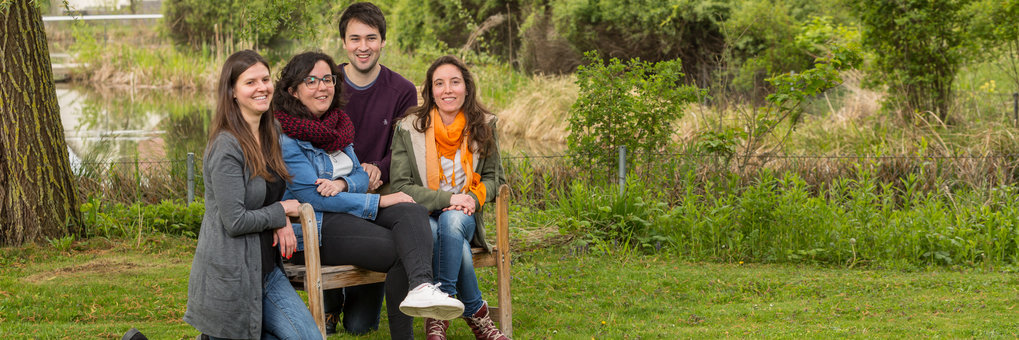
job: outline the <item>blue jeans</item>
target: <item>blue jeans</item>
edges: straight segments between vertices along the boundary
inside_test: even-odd
[[[322,336],[309,310],[281,270],[277,267],[265,278],[263,293],[262,339],[318,339]]]
[[[433,239],[433,271],[435,275],[435,282],[440,284],[439,290],[450,295],[456,296],[465,304],[464,316],[471,316],[479,310],[484,303],[482,298],[473,264],[472,255],[470,249],[470,242],[474,235],[476,227],[476,223],[473,216],[469,216],[458,210],[451,210],[443,212],[436,212],[430,215],[430,223]]]
[[[344,330],[353,335],[363,335],[378,330],[380,322],[380,314],[383,303],[384,291],[384,283],[375,283],[323,291],[325,312],[331,314],[342,315],[342,325]]]

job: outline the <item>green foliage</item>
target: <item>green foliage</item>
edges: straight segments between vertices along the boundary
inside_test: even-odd
[[[317,30],[322,21],[330,19],[320,14],[325,12],[325,1],[273,0],[229,1],[179,0],[170,0],[163,3],[163,22],[169,35],[177,46],[194,49],[204,46],[217,46],[225,44],[229,50],[235,42],[242,48],[257,48],[265,46],[278,39],[314,38]]]
[[[712,71],[715,59],[724,48],[725,38],[719,26],[729,17],[731,9],[728,1],[710,0],[671,0],[667,1],[651,0],[552,0],[553,20],[559,33],[579,51],[597,51],[603,55],[620,58],[635,58],[655,62],[680,58],[684,61],[684,70],[698,79]]]
[[[729,19],[724,22],[723,27],[726,36],[728,48],[732,50],[738,67],[732,81],[735,88],[750,94],[756,89],[763,88],[765,78],[773,74],[792,71],[801,71],[810,67],[812,58],[795,39],[801,29],[788,4],[784,1],[741,1],[733,4],[732,13]]]
[[[1019,0],[974,0],[965,10],[972,18],[971,32],[983,57],[990,60],[1003,59],[1000,66],[1002,71],[1010,77],[1016,89],[1019,89],[1019,51],[1019,20]]]
[[[633,59],[625,64],[615,57],[605,63],[597,53],[587,53],[589,65],[580,67],[577,73],[577,83],[579,87],[579,97],[570,109],[568,145],[570,152],[581,165],[590,162],[600,165],[612,165],[616,156],[615,151],[617,146],[626,146],[628,152],[641,152],[647,157],[651,157],[650,153],[659,151],[669,143],[673,133],[672,122],[683,116],[683,106],[697,99],[702,91],[692,86],[680,85],[683,77],[680,59],[654,63]]]
[[[662,202],[648,189],[637,183],[627,183],[626,194],[620,194],[617,188],[609,186],[591,186],[575,181],[569,189],[568,198],[557,201],[554,206],[543,213],[553,218],[561,233],[575,236],[581,247],[591,247],[602,252],[611,253],[619,250],[623,252],[636,251],[651,252],[660,249],[667,240],[656,232],[655,225],[665,223],[666,215],[666,204]]]
[[[971,0],[905,0],[899,1],[865,0],[857,2],[854,7],[859,15],[863,29],[862,41],[864,46],[873,53],[876,80],[888,87],[887,107],[898,111],[902,118],[911,119],[916,112],[933,112],[942,122],[948,118],[948,110],[952,100],[952,86],[958,69],[967,56],[966,35],[968,20],[963,9]]]
[[[64,252],[70,251],[72,246],[75,239],[74,235],[67,235],[67,236],[56,238],[46,238],[47,242],[55,249],[59,251]]]
[[[196,238],[204,215],[204,202],[195,202],[188,205],[180,201],[164,200],[157,204],[136,203],[128,205],[120,203],[105,203],[94,197],[90,197],[80,208],[83,216],[83,223],[89,236],[95,236],[111,238],[118,237],[132,237],[147,231],[159,232]]]

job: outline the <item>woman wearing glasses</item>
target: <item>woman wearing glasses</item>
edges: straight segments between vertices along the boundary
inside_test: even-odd
[[[272,102],[274,113],[284,133],[280,138],[284,161],[292,178],[285,197],[312,204],[315,209],[321,237],[320,257],[325,265],[354,265],[371,270],[388,273],[385,286],[391,337],[395,339],[413,338],[412,316],[445,319],[456,318],[463,310],[463,304],[441,292],[432,283],[432,245],[427,211],[404,193],[381,195],[366,193],[369,185],[368,176],[360,165],[353,148],[354,127],[349,118],[343,113],[338,74],[339,70],[331,57],[320,52],[306,52],[293,57],[283,69]],[[298,240],[298,250],[303,250],[301,227],[295,224],[293,229]]]

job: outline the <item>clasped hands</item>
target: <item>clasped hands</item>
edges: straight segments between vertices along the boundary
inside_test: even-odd
[[[443,209],[443,211],[455,210],[459,210],[470,217],[476,210],[477,205],[477,201],[471,196],[466,194],[453,194],[450,200],[450,206]]]

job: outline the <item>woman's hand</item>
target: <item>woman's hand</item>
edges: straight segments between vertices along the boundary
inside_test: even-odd
[[[466,194],[453,194],[450,200],[450,206],[443,209],[443,211],[454,210],[459,210],[469,216],[475,212],[477,203],[475,199],[471,196]]]
[[[273,246],[279,245],[281,256],[287,259],[290,259],[297,248],[297,241],[293,230],[293,226],[288,218],[284,227],[276,229],[273,235]]]
[[[329,197],[334,196],[341,192],[346,191],[347,187],[346,181],[342,179],[332,180],[320,178],[316,180],[315,184],[319,186],[316,189],[318,193],[325,197]]]
[[[381,175],[381,171],[376,165],[368,163],[361,163],[362,167],[369,176],[369,190],[375,190],[382,185]]]
[[[286,216],[295,217],[299,216],[299,211],[300,203],[295,199],[288,200],[280,201],[280,202],[284,209]],[[289,219],[288,222],[289,225]]]
[[[400,203],[414,203],[415,201],[410,196],[405,193],[401,192],[380,196],[379,207],[382,208],[388,207]]]

